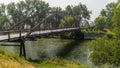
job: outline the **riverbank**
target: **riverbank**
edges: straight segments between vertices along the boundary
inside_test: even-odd
[[[19,57],[19,56],[12,53],[1,50],[0,51],[0,68],[36,68],[36,67],[26,60],[22,58]]]
[[[44,60],[40,62],[40,61],[35,62],[26,60],[24,58],[20,58],[19,56],[12,53],[1,50],[0,51],[0,68],[89,68],[89,66],[81,65],[80,65],[77,63],[69,61],[65,59],[58,58],[58,57],[50,59]]]
[[[81,65],[78,63],[70,61],[66,59],[58,58],[60,57],[57,57],[49,59],[39,62],[35,63],[37,62],[32,62],[33,64],[34,65],[38,68],[92,68],[90,66],[86,65]]]
[[[4,55],[0,53],[0,62],[1,60],[0,64],[0,68],[96,68],[96,67],[92,67],[87,65],[81,65],[77,63],[70,61],[69,61],[65,59],[56,58],[45,60],[41,62],[40,61],[38,62],[34,62],[25,60],[25,59],[14,56],[9,56],[11,55],[7,56],[9,55]],[[98,68],[109,68],[106,66],[99,66],[101,67],[97,67]]]

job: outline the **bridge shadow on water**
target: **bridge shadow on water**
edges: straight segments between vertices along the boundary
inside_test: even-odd
[[[84,44],[82,43],[86,40],[78,40],[66,39],[62,40],[64,39],[41,39],[36,42],[26,42],[30,44],[27,45],[31,44],[31,48],[30,46],[26,49],[28,49],[27,53],[29,51],[31,52],[26,54],[28,55],[28,60],[31,61],[36,61],[34,62],[39,61],[37,62],[41,61],[41,62],[47,59],[52,59],[50,58],[58,57],[67,59],[68,57],[72,58],[70,57],[73,53],[73,56],[77,56],[75,55],[77,54],[81,54],[81,46]],[[82,57],[82,55],[76,55],[78,56]],[[35,45],[36,44],[36,46],[32,46]],[[82,51],[84,49],[83,47]],[[37,44],[40,43],[42,44]],[[77,52],[76,50],[77,48]]]
[[[69,54],[70,53],[76,48],[81,45],[79,44],[81,43],[85,40],[75,40],[73,41],[72,41],[64,46],[56,55],[57,56],[61,58],[66,58]]]

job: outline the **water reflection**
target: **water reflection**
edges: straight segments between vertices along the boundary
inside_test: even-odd
[[[48,58],[59,56],[67,59],[70,60],[80,63],[85,64],[91,65],[91,63],[88,59],[89,53],[90,53],[85,44],[87,41],[83,41],[79,42],[81,41],[67,40],[59,39],[55,39],[49,38],[51,39],[39,39],[36,41],[26,41],[25,46],[26,44],[26,49],[27,57],[28,59],[37,60],[42,60]],[[6,49],[13,52],[18,53],[19,53],[19,47],[3,47]]]
[[[80,41],[82,42],[78,41],[71,40],[55,39],[39,39],[38,41],[30,42],[32,41],[27,41],[26,44],[27,55],[29,55],[26,57],[33,59],[41,60],[47,58],[55,57],[56,56],[60,56],[66,58],[66,59],[74,61],[79,63],[86,64],[91,64],[91,63],[88,59],[89,53],[90,53],[85,44],[87,41]]]

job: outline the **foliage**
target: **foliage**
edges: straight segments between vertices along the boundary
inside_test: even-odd
[[[50,11],[55,11],[59,12],[63,10],[62,9],[61,7],[51,7]]]
[[[22,19],[30,16],[36,13],[47,12],[48,12],[50,8],[49,9],[49,4],[43,1],[39,0],[24,0],[26,1],[21,1],[16,4],[15,3],[11,3],[7,5],[7,10],[8,16],[9,16],[11,20],[10,20],[12,24],[14,24],[18,22]],[[27,20],[24,24],[21,25],[25,25],[26,24],[31,26],[32,28],[35,24],[36,23],[39,21],[38,18],[38,17],[35,18]],[[44,15],[44,14],[40,16],[42,17],[46,16]],[[23,28],[22,26],[21,28]]]
[[[74,18],[71,16],[67,16],[69,17],[64,17],[66,18],[62,19],[59,26],[62,27],[67,27],[71,26],[71,27],[75,25],[73,25],[74,21]]]
[[[7,16],[6,15],[6,8],[4,4],[0,4],[0,30],[5,30],[3,29],[9,25],[9,21]]]
[[[120,16],[120,2],[118,0],[117,5],[117,6],[114,13],[115,14],[112,19],[114,23],[113,25],[114,27],[114,31],[116,35],[116,38],[119,39],[120,39],[120,18],[119,20]]]
[[[80,26],[80,24],[78,24],[82,22],[82,20],[88,20],[90,18],[90,14],[91,12],[87,9],[86,5],[80,3],[77,5],[73,5],[75,6],[70,5],[72,6],[69,5],[66,7],[65,12],[66,12],[71,16],[67,16],[62,19],[60,25],[60,27],[66,27],[71,26],[72,27],[76,26]]]
[[[119,47],[120,43],[120,40],[112,39],[110,39],[106,37],[105,38],[101,38],[94,40],[93,41],[88,43],[90,45],[88,46],[91,52],[90,59],[94,64],[99,65],[105,64],[109,64],[118,65],[116,66],[120,65],[120,60],[119,62],[120,58],[119,56],[120,56],[119,50],[120,52],[120,45]]]
[[[104,29],[106,25],[105,21],[106,23],[106,20],[102,17],[98,17],[98,19],[97,17],[95,21],[96,25],[95,23],[95,29],[104,30]]]
[[[0,6],[0,30],[3,30],[13,25],[27,17],[31,16],[37,13],[41,13],[40,15],[25,21],[24,23],[23,23],[18,26],[15,27],[18,29],[25,29],[34,27],[36,23],[40,22],[42,20],[48,15],[47,12],[52,12],[50,11],[57,12],[64,12],[69,13],[68,16],[64,16],[66,15],[64,14],[60,17],[54,16],[56,17],[51,17],[53,18],[47,21],[43,24],[39,25],[45,28],[47,28],[48,25],[48,28],[51,27],[55,28],[60,26],[59,25],[65,26],[65,28],[67,23],[67,27],[68,26],[72,24],[76,26],[79,26],[79,24],[84,18],[84,20],[88,20],[90,17],[90,12],[87,8],[86,5],[79,3],[78,5],[72,6],[68,5],[64,11],[61,7],[49,7],[49,4],[41,0],[24,0],[26,1],[21,1],[17,3],[15,3],[13,2],[6,5],[2,4]],[[63,22],[61,23],[60,24],[60,19]],[[71,23],[68,23],[69,22]]]
[[[120,37],[120,18],[119,20],[120,16],[120,9],[119,2],[120,4],[119,0],[117,3],[111,3],[106,6],[106,9],[103,9],[101,12],[100,16],[97,19],[96,17],[95,24],[96,22],[95,28],[98,30],[107,30],[106,33],[107,33],[107,37],[101,38],[94,40],[93,41],[88,43],[89,46],[87,47],[89,47],[91,52],[90,59],[93,63],[97,65],[108,64],[113,65],[113,67],[115,66],[119,66],[120,64],[120,56],[119,58],[120,54],[119,52],[120,50],[120,39],[119,41]]]
[[[103,9],[100,13],[100,15],[96,18],[94,22],[95,22],[95,29],[98,30],[111,29],[113,28],[113,23],[115,22],[112,21],[112,17],[113,17],[115,13],[114,12],[116,7],[116,3],[113,2],[113,3],[108,4],[106,7],[106,9]]]
[[[88,11],[88,10],[86,6],[86,5],[79,3],[78,5],[72,6],[68,5],[66,8],[66,12],[67,12],[80,19],[89,19],[90,17],[90,13],[92,12]]]
[[[42,61],[44,62],[38,63],[37,66],[35,62],[35,65],[39,68],[92,68],[90,66],[84,65],[80,65],[74,62],[66,60],[67,59],[64,59],[56,57],[57,58],[54,58],[47,60]]]
[[[89,20],[91,12],[87,8],[86,5],[80,3],[78,5],[72,6],[72,5],[70,6],[70,5],[67,6],[65,11],[67,12],[73,16],[75,25],[80,25],[80,24],[77,24],[82,22],[82,20]],[[78,22],[78,23],[77,22]]]

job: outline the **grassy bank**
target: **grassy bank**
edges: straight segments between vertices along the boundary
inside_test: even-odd
[[[21,58],[17,55],[4,51],[0,49],[0,68],[37,68],[31,64],[31,63],[22,58]]]
[[[19,56],[9,52],[4,51],[0,49],[0,68],[96,68],[97,67],[92,67],[87,65],[82,65],[75,62],[69,61],[65,59],[59,58],[58,57],[54,58],[41,61],[30,61],[23,59],[25,58],[20,58]],[[98,67],[98,65],[97,68],[107,68],[112,67],[110,66],[103,65],[101,66]]]
[[[37,68],[92,68],[86,65],[81,65],[77,63],[70,61],[68,61],[68,60],[56,57],[57,58],[48,59],[50,60],[45,60],[41,62],[35,63],[37,62],[32,62],[34,66],[35,65]]]
[[[81,65],[80,65],[77,63],[69,61],[65,59],[59,58],[58,57],[50,59],[44,60],[40,62],[41,61],[34,62],[25,60],[24,58],[20,58],[19,55],[16,55],[12,53],[5,51],[1,49],[0,50],[0,68],[91,68],[89,66]]]

